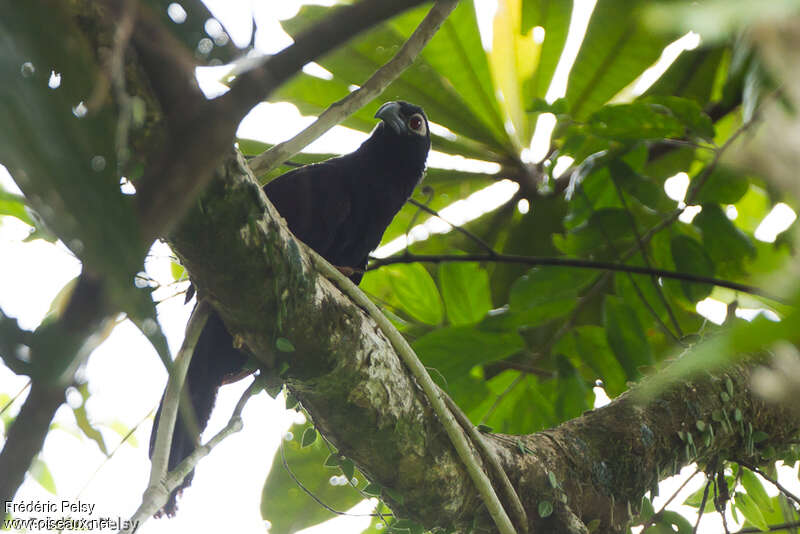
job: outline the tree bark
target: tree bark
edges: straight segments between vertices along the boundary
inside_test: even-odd
[[[428,528],[441,527],[468,530],[476,525],[495,531],[475,489],[421,391],[401,363],[388,340],[370,316],[315,270],[311,251],[294,239],[263,193],[239,154],[230,154],[203,195],[171,235],[171,242],[201,294],[215,307],[238,342],[247,348],[269,374],[282,370],[281,378],[310,414],[318,430],[373,481],[403,496],[403,502],[388,502],[399,516],[412,518]],[[588,532],[587,524],[599,527],[599,532],[624,532],[639,509],[642,495],[683,466],[696,461],[713,467],[719,460],[733,459],[758,464],[788,445],[800,427],[797,413],[778,405],[767,404],[750,391],[750,373],[759,362],[751,360],[714,375],[705,373],[647,398],[635,388],[604,407],[548,430],[525,436],[487,434],[486,441],[494,448],[527,510],[530,532]],[[275,349],[277,338],[287,338],[296,349],[288,353]],[[770,437],[755,444],[754,432],[762,431]]]

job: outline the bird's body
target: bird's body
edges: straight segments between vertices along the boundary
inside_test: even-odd
[[[263,189],[294,235],[334,265],[351,271],[350,277],[356,284],[360,281],[369,253],[377,247],[386,228],[422,178],[430,143],[427,119],[420,108],[404,102],[388,102],[381,107],[375,116],[382,119],[369,138],[353,153],[290,171],[267,184]],[[219,316],[212,312],[196,346],[187,375],[186,384],[199,427],[204,428],[213,406],[218,387],[227,379],[240,373],[248,355],[234,348],[232,339]],[[179,418],[175,428],[168,466],[171,470],[195,449],[196,441]],[[171,495],[165,509],[167,514],[175,514],[177,493],[191,482],[191,473],[179,489]],[[160,414],[160,406],[153,423],[155,430]],[[152,455],[155,432],[152,432],[150,446]]]

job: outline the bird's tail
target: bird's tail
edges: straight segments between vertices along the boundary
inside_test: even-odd
[[[247,356],[233,347],[233,340],[218,314],[212,312],[209,316],[197,343],[189,366],[185,383],[197,423],[198,430],[203,431],[211,413],[219,386],[229,378],[239,373],[247,360]],[[169,455],[168,468],[171,471],[183,460],[192,453],[197,446],[197,440],[179,412],[174,431]],[[183,489],[191,484],[194,472],[193,470],[172,493],[162,511],[172,517],[177,510],[176,499]],[[163,405],[163,398],[154,417],[150,441],[150,456],[152,456],[155,443],[156,431]]]

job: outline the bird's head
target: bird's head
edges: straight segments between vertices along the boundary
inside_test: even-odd
[[[384,123],[383,129],[387,134],[398,137],[405,143],[410,143],[417,146],[426,157],[430,146],[430,135],[427,117],[421,108],[404,101],[391,101],[383,104],[378,110],[374,117],[381,119]]]

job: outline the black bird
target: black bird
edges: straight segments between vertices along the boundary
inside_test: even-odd
[[[287,223],[293,234],[350,277],[356,284],[360,282],[370,252],[377,247],[387,227],[422,179],[430,146],[430,137],[427,118],[420,107],[401,101],[384,103],[374,116],[382,120],[367,140],[353,153],[290,171],[264,186],[265,193]],[[240,374],[248,356],[233,347],[233,340],[219,316],[212,312],[200,336],[188,370],[186,384],[199,428],[203,429],[207,423],[219,386]],[[197,442],[179,416],[174,432],[168,465],[171,471],[196,448]],[[170,515],[175,514],[177,494],[191,483],[193,471],[172,494],[163,511]],[[155,434],[161,411],[160,405],[155,416],[149,451],[152,457]]]

